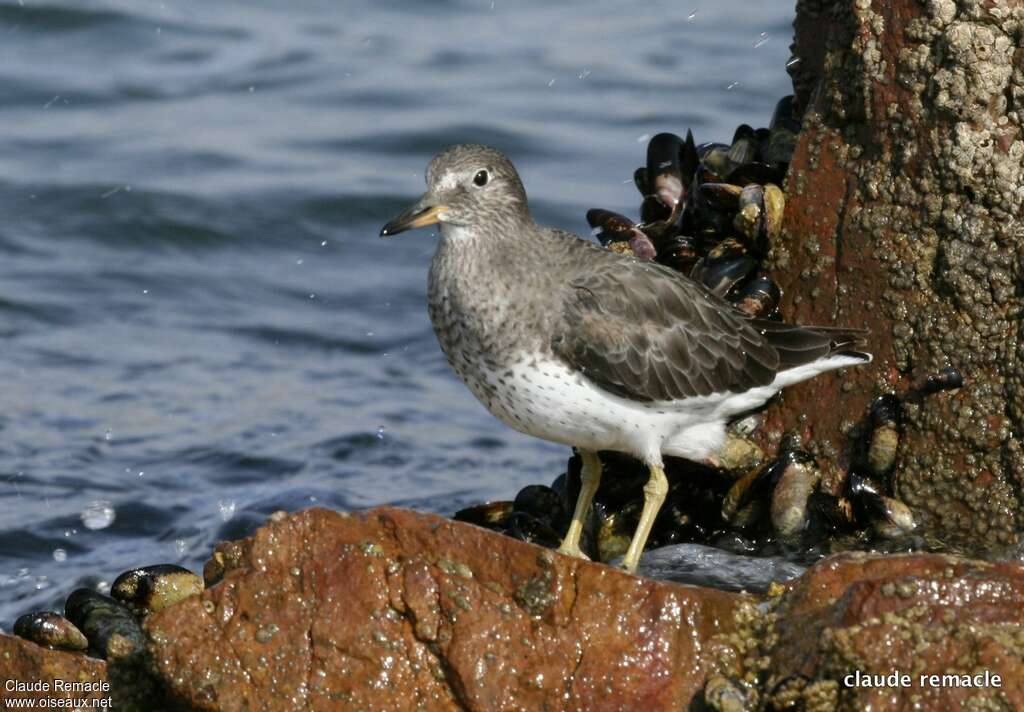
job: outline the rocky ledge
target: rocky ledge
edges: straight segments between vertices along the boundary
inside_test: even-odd
[[[145,617],[146,654],[111,664],[79,654],[51,651],[19,638],[0,636],[0,667],[6,680],[51,682],[49,691],[0,690],[0,698],[110,696],[116,708],[225,710],[376,709],[723,709],[1023,709],[1024,703],[1024,566],[930,555],[845,554],[824,559],[800,577],[758,596],[633,577],[608,566],[574,559],[470,525],[433,516],[384,507],[352,515],[317,509],[275,517],[248,539],[219,545],[206,567],[207,590]],[[53,690],[56,681],[109,682],[91,692]]]

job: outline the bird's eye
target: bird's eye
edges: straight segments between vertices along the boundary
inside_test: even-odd
[[[473,181],[475,185],[480,187],[485,186],[489,179],[489,173],[485,170],[480,170],[475,174]]]

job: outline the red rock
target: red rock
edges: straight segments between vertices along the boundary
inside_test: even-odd
[[[385,508],[349,516],[315,508],[271,523],[240,544],[220,546],[224,579],[203,594],[147,618],[158,671],[176,696],[199,709],[449,709],[460,705],[474,710],[537,709],[681,709],[699,693],[713,661],[712,637],[732,630],[735,609],[751,597],[636,578],[606,566],[576,560],[478,528],[438,517]]]
[[[0,709],[13,709],[14,700],[66,699],[89,700],[105,700],[111,697],[110,692],[98,688],[90,692],[79,690],[66,690],[68,684],[87,683],[94,688],[107,683],[106,662],[79,654],[52,650],[14,636],[0,635]],[[40,685],[45,684],[47,688],[28,691],[14,690],[15,683]]]
[[[910,710],[917,709],[1024,709],[1024,567],[1015,563],[987,563],[937,555],[911,555],[893,556],[843,555],[824,560],[803,575],[781,599],[774,628],[778,641],[770,653],[769,674],[763,689],[780,709],[785,696],[805,695],[804,703],[810,705],[810,696],[830,697],[842,709]],[[908,685],[858,687],[852,674],[868,675],[906,674]],[[941,675],[987,675],[989,684],[982,687],[958,687],[941,684]],[[1000,686],[991,685],[994,674],[1000,676]],[[928,678],[939,674],[939,685]]]

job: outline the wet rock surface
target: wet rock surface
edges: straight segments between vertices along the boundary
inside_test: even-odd
[[[247,540],[219,544],[207,567],[207,590],[145,617],[146,654],[129,668],[119,657],[106,662],[84,655],[50,650],[25,640],[0,635],[0,674],[15,680],[109,680],[117,709],[280,710],[323,709],[595,709],[843,710],[876,709],[1021,709],[1024,704],[1024,566],[926,554],[887,556],[851,552],[828,557],[785,585],[773,584],[765,595],[734,593],[630,576],[605,565],[569,558],[485,529],[435,516],[387,508],[348,515],[317,509],[276,517]],[[889,675],[895,672],[911,676],[908,686],[856,686],[847,675]],[[941,683],[941,675],[968,676],[973,685]],[[654,550],[642,565],[657,565],[660,554]]]
[[[109,693],[99,689],[92,692],[72,692],[54,691],[53,681],[58,680],[62,681],[101,684],[107,681],[106,662],[65,651],[53,650],[15,636],[0,635],[0,704],[7,710],[8,701],[23,699],[76,699],[97,700],[109,697]],[[9,688],[9,681],[31,684],[40,681],[49,682],[49,689],[24,691]]]
[[[863,554],[844,554],[824,560],[796,582],[772,609],[767,671],[761,686],[761,699],[768,709],[834,709],[847,710],[977,709],[1024,710],[1024,568],[1016,563],[989,563],[939,555],[874,556]],[[860,686],[846,676],[853,674],[887,676],[895,672],[907,675],[906,684]]]
[[[220,546],[212,571],[221,581],[206,592],[146,619],[156,666],[177,697],[200,709],[237,709],[264,703],[273,709],[325,708],[333,704],[347,708],[506,709],[679,709],[701,690],[712,659],[705,642],[733,628],[735,611],[749,596],[638,579],[608,567],[569,558],[474,526],[394,509],[382,509],[349,516],[321,510],[309,510],[266,526],[248,541]]]

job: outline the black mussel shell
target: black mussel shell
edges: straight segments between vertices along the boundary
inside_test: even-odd
[[[679,204],[685,201],[685,189],[680,161],[684,141],[679,136],[669,133],[659,133],[648,142],[646,172],[652,195],[673,214],[679,210]]]
[[[723,178],[724,182],[740,185],[758,184],[762,185],[770,183],[781,184],[785,174],[777,168],[761,162],[749,162],[736,167]]]
[[[769,129],[773,130],[779,128],[787,130],[795,134],[800,132],[801,128],[801,122],[799,118],[794,115],[794,95],[787,95],[780,99],[777,103],[769,124]]]
[[[658,253],[658,261],[685,274],[689,274],[693,267],[700,258],[702,254],[695,239],[684,235],[679,235],[662,243]]]
[[[768,276],[758,276],[739,285],[730,293],[729,298],[737,308],[752,317],[765,318],[773,314],[777,309],[781,296],[781,290]]]
[[[650,194],[650,183],[646,167],[638,167],[634,172],[633,176],[634,184],[637,189],[644,198]]]
[[[807,531],[812,539],[821,539],[832,534],[848,534],[854,532],[854,518],[853,509],[849,500],[844,497],[838,497],[816,489],[808,499],[807,507],[808,519]]]
[[[728,154],[728,158],[732,166],[740,166],[753,163],[757,161],[759,156],[759,144],[755,136],[751,136],[738,139],[731,145]]]
[[[65,603],[65,616],[89,639],[89,651],[105,659],[120,658],[132,655],[145,649],[145,637],[137,620],[129,608],[115,599],[88,588],[80,588],[71,593]]]
[[[558,548],[561,543],[563,536],[560,532],[551,527],[547,522],[524,512],[513,512],[508,521],[505,533],[513,538],[549,548]]]
[[[762,148],[762,154],[764,162],[784,174],[787,170],[795,150],[797,142],[797,134],[784,128],[772,129],[770,137]]]
[[[755,130],[749,124],[741,124],[736,129],[732,138],[730,145],[732,145],[742,140],[753,138],[755,135]]]
[[[926,397],[947,390],[954,390],[962,387],[964,383],[963,375],[956,369],[952,367],[947,367],[935,374],[927,376],[914,390],[918,397]]]
[[[696,172],[702,161],[691,131],[687,130],[687,135],[680,152],[680,164],[681,172],[685,186],[689,185],[690,180]]]
[[[873,401],[870,407],[870,415],[872,426],[876,428],[886,424],[900,425],[902,407],[899,399],[894,393],[888,393],[880,396]]]
[[[664,223],[672,217],[672,210],[666,207],[653,195],[646,196],[641,205],[641,220],[645,227],[657,223]]]
[[[747,248],[734,238],[728,238],[717,245],[693,267],[690,278],[702,283],[713,293],[719,296],[724,296],[735,285],[747,277],[758,267],[759,261],[747,252]]]
[[[743,189],[739,186],[725,183],[704,183],[699,186],[699,193],[702,203],[712,209],[727,212],[734,212],[738,210],[740,196]]]
[[[912,531],[916,525],[912,514],[905,504],[884,494],[880,485],[868,476],[854,469],[849,474],[847,480],[848,497],[852,505],[855,519],[860,526],[871,526],[877,534],[888,537],[892,537]]]
[[[565,501],[553,488],[542,485],[527,485],[517,495],[513,504],[514,513],[525,513],[547,524],[555,530],[567,529],[569,522],[569,514],[567,510]]]
[[[121,601],[138,613],[145,615],[162,610],[204,590],[203,579],[189,570],[175,564],[160,564],[142,567],[125,572],[116,578],[111,587],[111,596]]]
[[[632,238],[636,227],[634,222],[627,217],[613,211],[602,209],[592,209],[587,211],[586,218],[593,231],[594,235],[602,245],[606,246],[613,241],[627,241]]]
[[[36,612],[23,615],[16,620],[13,629],[14,634],[22,638],[50,648],[63,650],[80,651],[87,649],[89,642],[83,633],[72,623],[63,616],[53,612]]]
[[[504,528],[514,508],[512,501],[494,501],[458,510],[452,517],[455,521],[460,521],[491,529],[497,529]]]
[[[697,174],[706,173],[701,178],[700,182],[721,182],[721,177],[730,172],[734,167],[729,158],[729,145],[720,143],[706,143],[696,148],[701,163],[696,170]]]
[[[734,483],[722,501],[721,516],[727,522],[742,526],[751,522],[740,521],[740,513],[752,504],[769,501],[772,482],[776,475],[775,469],[777,461],[771,461],[751,470],[745,474]]]

